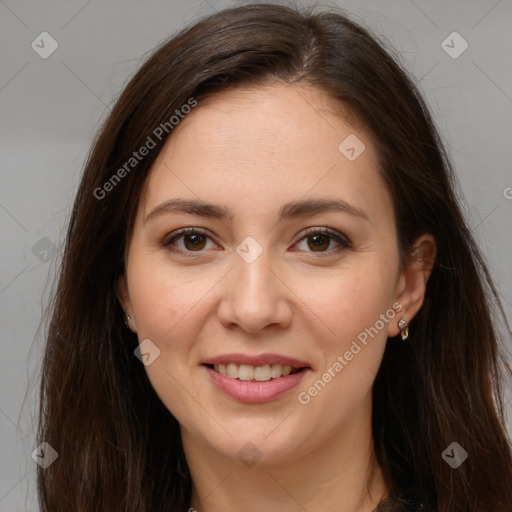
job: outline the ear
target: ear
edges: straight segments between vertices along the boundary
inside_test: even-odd
[[[388,336],[393,337],[398,335],[400,331],[398,325],[398,321],[403,317],[407,322],[411,321],[421,308],[425,297],[426,287],[434,266],[436,254],[436,243],[434,237],[429,234],[424,234],[417,239],[415,243],[407,265],[402,271],[398,282],[396,300],[402,307],[398,316],[397,322],[388,324]]]
[[[122,308],[125,312],[126,317],[125,319],[126,323],[132,332],[137,332],[133,314],[126,277],[124,274],[119,276],[116,282],[115,288],[116,294]]]

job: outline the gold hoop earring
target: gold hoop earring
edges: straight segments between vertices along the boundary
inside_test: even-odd
[[[403,341],[404,341],[408,338],[409,334],[409,327],[408,322],[404,319],[406,318],[402,318],[398,323],[398,327],[400,328],[400,334]]]

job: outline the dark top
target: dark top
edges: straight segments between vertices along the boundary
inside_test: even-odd
[[[375,512],[435,512],[430,509],[428,511],[426,507],[414,492],[406,492],[398,496],[390,496],[383,501],[375,510]]]

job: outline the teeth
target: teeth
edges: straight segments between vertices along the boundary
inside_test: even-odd
[[[254,377],[254,367],[249,365],[240,365],[239,368],[238,375],[238,379],[244,381],[252,380]]]
[[[276,364],[271,366],[271,377],[273,378],[277,378],[281,376],[282,374],[282,365],[278,364]]]
[[[222,364],[214,365],[214,370],[221,374],[230,378],[238,379],[242,381],[248,381],[253,380],[263,382],[289,375],[298,371],[299,370],[294,368],[293,370],[291,366],[278,364],[253,367],[255,366],[250,365],[229,363],[230,364]]]
[[[267,381],[271,380],[271,370],[270,365],[265,365],[263,366],[259,366],[254,368],[254,379],[257,381]]]
[[[223,373],[221,370],[221,374],[226,375],[231,378],[238,378],[239,370],[239,365],[233,364],[228,364],[227,367],[227,373]],[[221,366],[225,366],[223,365],[218,365]]]

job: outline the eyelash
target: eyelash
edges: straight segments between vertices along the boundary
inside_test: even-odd
[[[314,235],[321,235],[326,236],[339,243],[342,246],[337,250],[342,249],[352,248],[352,245],[348,238],[336,231],[328,228],[308,228],[304,233],[304,235],[295,243],[298,243]],[[170,248],[171,244],[180,238],[188,234],[197,234],[211,238],[205,231],[197,228],[183,228],[167,235],[161,242],[161,246],[164,247]],[[312,251],[305,251],[320,257],[331,256],[333,251],[338,252],[335,248],[334,250],[316,252]],[[185,254],[191,258],[195,253],[200,253],[204,250],[196,251],[191,251],[172,248],[171,250]]]

